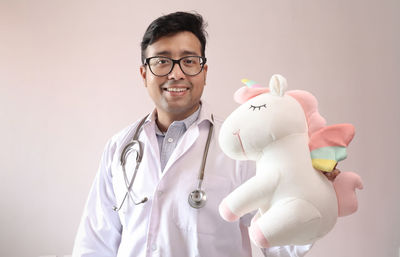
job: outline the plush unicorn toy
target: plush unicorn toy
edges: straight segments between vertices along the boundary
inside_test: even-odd
[[[229,157],[239,160],[256,160],[256,175],[237,188],[222,201],[219,208],[220,214],[226,221],[234,221],[245,214],[258,209],[249,229],[251,239],[258,247],[266,247],[295,244],[300,245],[312,243],[329,232],[335,224],[338,216],[348,215],[357,210],[356,188],[362,189],[362,182],[357,174],[350,172],[342,172],[333,183],[313,167],[328,172],[333,170],[338,162],[346,157],[346,147],[353,138],[355,128],[350,124],[342,124],[331,126],[325,126],[325,120],[319,114],[315,97],[308,92],[298,90],[285,92],[287,86],[286,79],[279,75],[273,75],[268,89],[255,86],[248,88],[244,87],[235,93],[235,100],[242,104],[226,119],[221,128],[219,142],[222,149]]]

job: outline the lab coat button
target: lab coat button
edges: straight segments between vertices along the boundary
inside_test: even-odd
[[[154,245],[153,243],[151,247],[152,251],[156,251],[157,250],[157,246],[154,242]]]
[[[166,140],[170,143],[172,143],[174,141],[173,138],[168,138],[168,140]]]

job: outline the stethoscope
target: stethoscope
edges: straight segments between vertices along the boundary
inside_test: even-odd
[[[131,189],[133,184],[139,167],[143,156],[143,148],[142,144],[138,139],[139,135],[146,120],[148,115],[142,119],[137,127],[133,137],[131,141],[123,148],[120,158],[120,164],[122,168],[126,189],[125,195],[119,207],[115,206],[113,208],[114,211],[119,211],[122,207],[127,198],[130,198],[135,205],[138,205],[146,202],[148,199],[146,196],[139,201],[133,199],[137,198],[131,195]],[[190,206],[197,209],[201,208],[205,206],[207,200],[207,196],[204,190],[202,190],[202,184],[204,177],[204,171],[211,139],[213,130],[213,123],[210,123],[210,126],[207,139],[206,144],[204,149],[202,162],[198,177],[198,184],[197,188],[190,193],[188,197],[188,202]],[[134,171],[131,179],[129,181],[125,168],[127,158],[130,153],[136,153],[136,163]],[[211,118],[214,123],[213,114]]]

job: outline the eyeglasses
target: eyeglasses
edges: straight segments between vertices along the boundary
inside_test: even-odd
[[[150,57],[145,59],[145,65],[148,65],[150,70],[154,75],[159,77],[166,76],[170,74],[176,64],[178,64],[183,73],[188,76],[194,76],[199,74],[203,69],[206,62],[206,58],[199,56],[186,56],[176,60],[166,57],[159,56]]]

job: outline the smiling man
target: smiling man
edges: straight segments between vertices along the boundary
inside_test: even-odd
[[[111,138],[106,145],[98,172],[89,195],[75,242],[73,253],[74,257],[100,257],[104,256],[135,257],[155,256],[172,257],[248,257],[252,255],[248,231],[251,215],[247,215],[232,223],[225,222],[219,215],[218,206],[222,199],[230,192],[255,174],[255,163],[231,160],[221,152],[217,138],[222,121],[214,116],[209,108],[201,100],[208,69],[205,54],[206,40],[203,19],[199,14],[178,12],[163,16],[152,22],[145,32],[141,46],[143,64],[139,70],[147,90],[156,108],[148,115],[129,126]],[[311,246],[286,246],[263,249],[265,255],[271,257],[303,256]]]
[[[166,35],[160,38],[153,43],[147,46],[144,42],[141,46],[147,57],[144,61],[144,65],[139,69],[149,94],[156,106],[157,112],[157,124],[162,131],[166,131],[170,124],[176,120],[183,120],[195,112],[200,107],[200,99],[205,85],[207,70],[206,58],[202,52],[202,46],[198,38],[192,32],[186,31],[181,31],[170,35]]]

